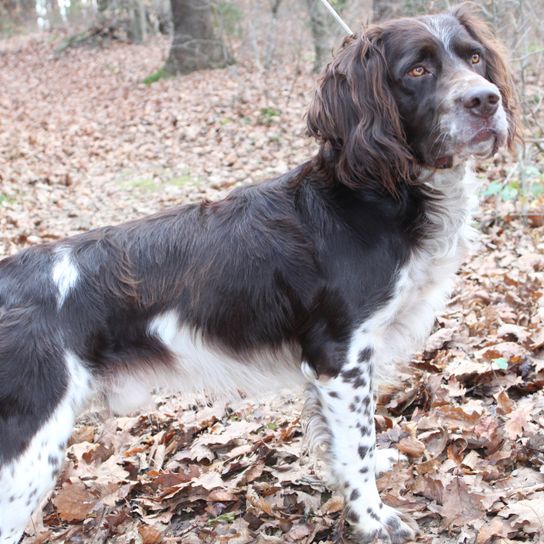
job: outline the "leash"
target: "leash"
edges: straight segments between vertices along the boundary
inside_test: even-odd
[[[352,30],[349,27],[335,10],[329,2],[328,0],[320,0],[321,2],[342,28],[345,32],[345,33],[349,35],[353,34]]]

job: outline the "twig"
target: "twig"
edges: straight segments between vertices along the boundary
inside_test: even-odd
[[[530,56],[542,53],[544,53],[544,48],[533,51],[529,52],[528,52],[521,56],[517,57],[514,57],[510,60],[515,61],[520,61],[525,60]]]

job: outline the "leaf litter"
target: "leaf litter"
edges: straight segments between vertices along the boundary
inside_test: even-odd
[[[98,226],[127,220],[182,202],[221,197],[233,187],[279,174],[308,158],[316,146],[305,137],[303,115],[315,84],[309,70],[288,66],[261,71],[243,63],[229,69],[199,73],[146,86],[141,81],[163,63],[169,44],[157,38],[144,47],[117,43],[101,51],[80,49],[55,58],[53,45],[41,37],[15,37],[0,43],[3,68],[0,74],[0,255],[8,255],[27,245],[57,239]],[[544,228],[539,221],[522,222],[512,202],[500,202],[488,196],[477,219],[482,235],[478,249],[461,271],[452,301],[439,319],[423,353],[413,361],[411,376],[382,392],[376,417],[379,446],[397,448],[409,458],[377,481],[383,500],[417,519],[421,530],[418,542],[474,542],[481,544],[544,540],[544,251]],[[304,454],[300,420],[301,400],[297,395],[235,402],[227,406],[156,395],[154,405],[139,414],[114,419],[93,409],[78,420],[55,491],[35,517],[23,542],[150,544],[332,543],[350,539],[342,514],[343,500],[323,484],[323,465]],[[479,168],[483,184],[504,178],[511,165],[503,154]],[[536,217],[543,212],[542,196],[530,201],[529,212]]]

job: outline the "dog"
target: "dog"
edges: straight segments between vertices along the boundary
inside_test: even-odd
[[[487,27],[467,5],[444,14],[392,20],[347,37],[321,77],[307,115],[308,132],[320,142],[317,156],[284,175],[264,183],[237,189],[221,201],[185,205],[149,217],[24,250],[0,262],[0,542],[17,544],[34,509],[54,485],[75,420],[92,398],[101,399],[114,414],[134,411],[156,387],[175,385],[177,390],[221,396],[299,384],[306,386],[309,431],[314,443],[326,446],[332,477],[346,499],[346,516],[360,542],[380,541],[398,543],[414,538],[414,529],[399,513],[381,501],[374,478],[391,452],[375,450],[374,408],[378,384],[395,380],[396,372],[424,342],[452,289],[456,272],[472,244],[471,214],[475,200],[472,157],[490,157],[502,146],[512,147],[519,134],[516,98],[506,61]]]

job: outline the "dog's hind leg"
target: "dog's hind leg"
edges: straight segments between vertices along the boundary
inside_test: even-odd
[[[46,420],[32,409],[32,405],[28,405],[26,413],[16,399],[0,399],[0,543],[5,544],[16,544],[20,539],[35,509],[40,502],[52,489],[63,462],[65,446],[72,432],[75,419],[87,399],[91,389],[91,375],[74,354],[66,353],[65,358],[65,366],[56,378],[56,382],[63,382],[62,395],[56,397],[51,390],[46,393],[47,403],[42,406],[53,405]],[[40,422],[36,429],[36,421]]]
[[[361,349],[346,349],[339,370],[332,375],[325,373],[320,374],[309,364],[303,363],[303,372],[312,379],[307,392],[311,406],[309,432],[317,431],[317,439],[310,438],[311,445],[324,440],[331,471],[333,485],[341,491],[345,498],[347,516],[361,543],[378,541],[399,544],[414,538],[414,530],[402,520],[398,512],[382,502],[377,489],[375,477],[376,469],[380,470],[376,463],[374,414],[373,369],[373,350],[369,347]],[[323,349],[321,353],[341,353],[345,350]],[[340,366],[337,361],[328,367]]]

